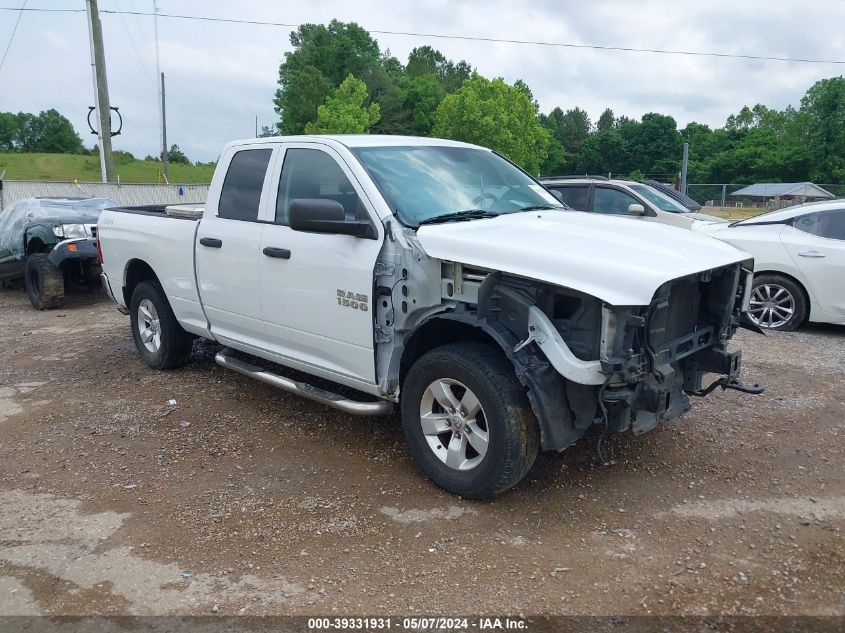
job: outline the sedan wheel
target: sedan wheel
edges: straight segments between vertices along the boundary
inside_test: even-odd
[[[773,329],[780,328],[787,324],[793,317],[796,305],[794,296],[786,287],[773,283],[766,283],[755,287],[752,292],[748,314],[752,321],[760,327]]]

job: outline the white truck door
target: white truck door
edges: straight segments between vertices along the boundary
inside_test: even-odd
[[[209,200],[198,230],[196,247],[196,265],[199,293],[213,334],[222,342],[233,341],[256,345],[262,344],[265,338],[259,295],[258,268],[261,232],[264,226],[258,221],[261,205],[266,203],[269,186],[268,170],[275,146],[270,144],[238,147],[229,156],[229,164],[217,167],[227,171],[218,196],[213,185],[209,195]]]
[[[812,293],[821,309],[828,314],[840,317],[845,315],[845,234],[845,208],[810,213],[794,218],[791,226],[786,226],[781,233],[781,240],[795,263],[804,275]]]
[[[286,143],[282,165],[274,179],[275,209],[271,223],[265,224],[259,257],[260,295],[268,341],[271,351],[292,360],[371,384],[375,383],[373,302],[374,268],[384,235],[383,226],[371,209],[355,176],[338,153],[330,147],[314,143]],[[295,231],[288,226],[290,200],[328,198],[339,202],[344,208],[347,219],[371,218],[379,239],[369,239],[337,234]]]

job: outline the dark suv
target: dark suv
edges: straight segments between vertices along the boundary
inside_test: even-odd
[[[31,198],[17,201],[0,214],[0,281],[5,282],[23,278],[30,301],[35,308],[43,310],[61,306],[64,299],[65,286],[69,284],[81,284],[91,289],[99,284],[99,267],[96,242],[96,224],[102,209],[117,206],[116,202],[103,198],[60,199],[46,198]]]

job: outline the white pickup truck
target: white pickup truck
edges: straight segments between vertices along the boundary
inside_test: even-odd
[[[139,356],[153,368],[168,369],[187,363],[195,336],[223,344],[215,359],[220,365],[351,414],[382,415],[398,403],[409,448],[428,477],[445,489],[469,498],[488,498],[516,484],[530,468],[539,449],[563,450],[597,424],[607,433],[644,432],[691,409],[688,395],[704,395],[717,386],[759,393],[738,380],[740,352],[726,350],[748,302],[754,262],[734,247],[689,231],[570,211],[530,176],[489,149],[446,140],[380,136],[296,136],[237,141],[225,146],[203,208],[151,207],[104,210],[98,224],[104,286],[130,320]],[[291,378],[288,368],[316,377],[319,385]],[[703,388],[705,373],[721,375]]]

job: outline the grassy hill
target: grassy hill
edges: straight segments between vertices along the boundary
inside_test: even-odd
[[[0,153],[0,173],[5,172],[4,180],[43,180],[93,182],[99,182],[101,178],[99,157],[95,155],[88,156],[64,154],[30,153]],[[164,182],[161,173],[161,164],[153,161],[131,160],[121,156],[116,163],[116,171],[122,183],[151,183]],[[214,170],[213,166],[202,166],[171,164],[168,168],[170,182],[176,184],[209,183]]]

